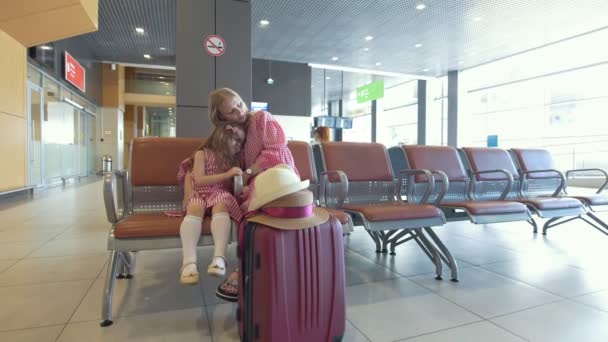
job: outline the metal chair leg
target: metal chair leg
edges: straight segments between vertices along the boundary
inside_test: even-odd
[[[552,226],[551,224],[559,219],[561,217],[554,217],[550,219],[543,225],[542,235],[546,235],[548,229],[551,228],[552,228]]]
[[[436,271],[436,280],[442,280],[442,261],[439,254],[437,250],[422,232],[413,232],[413,234],[416,234],[416,241],[420,246],[421,244],[426,248],[425,252],[428,251],[427,256],[429,252],[432,256],[432,260],[435,265]]]
[[[381,253],[381,246],[379,238],[376,231],[367,231],[367,232],[370,236],[374,242],[376,246],[376,253]]]
[[[596,229],[605,234],[608,235],[608,224],[607,224],[596,215],[590,212],[588,212],[587,215],[598,224],[603,228],[601,228],[594,225],[593,225]]]
[[[125,252],[121,253],[121,257],[122,255],[123,272],[124,278],[128,279],[132,279],[133,277],[134,270],[135,256],[135,252]]]
[[[125,278],[124,269],[125,269],[124,262],[123,252],[117,252],[117,266],[116,279],[123,279]]]
[[[533,226],[533,233],[535,233],[535,235],[538,231],[538,227],[536,221],[532,218],[530,218],[527,222]]]
[[[409,229],[403,229],[397,234],[393,236],[389,242],[390,242],[390,255],[396,255],[395,248],[399,245],[406,241],[401,242],[398,240],[405,236],[411,233]]]
[[[110,260],[110,264],[108,268],[104,290],[102,297],[102,321],[99,326],[105,327],[109,326],[113,324],[112,317],[112,299],[115,282],[115,278],[118,270],[119,258],[119,253],[116,251],[112,251]]]
[[[439,248],[439,252],[447,259],[447,263],[451,270],[451,281],[458,282],[458,267],[457,263],[455,259],[448,249],[430,227],[425,227],[424,229],[429,236],[437,247]]]

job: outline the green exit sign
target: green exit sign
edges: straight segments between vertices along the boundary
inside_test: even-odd
[[[357,102],[362,103],[378,99],[384,97],[384,81],[380,80],[357,88]]]

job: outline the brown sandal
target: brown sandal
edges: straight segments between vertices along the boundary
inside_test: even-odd
[[[238,302],[238,274],[235,279],[230,279],[232,273],[225,281],[218,285],[216,292],[216,297],[229,302]]]

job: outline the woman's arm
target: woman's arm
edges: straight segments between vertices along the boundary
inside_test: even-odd
[[[205,152],[201,150],[196,152],[194,159],[194,168],[192,174],[195,183],[200,186],[204,186],[211,185],[223,182],[231,178],[230,170],[226,172],[215,175],[205,175]]]

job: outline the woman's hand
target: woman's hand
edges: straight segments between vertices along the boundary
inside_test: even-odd
[[[242,169],[241,169],[238,167],[232,167],[232,168],[228,170],[225,174],[226,174],[227,178],[233,178],[233,177],[238,175],[242,175],[243,173]]]
[[[242,176],[243,184],[243,185],[247,185],[248,184],[250,179],[252,176],[252,175],[245,173],[244,172]]]

